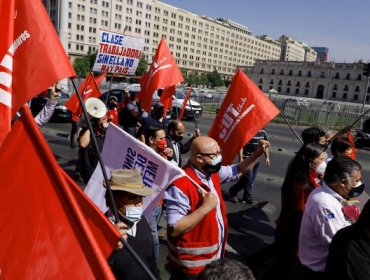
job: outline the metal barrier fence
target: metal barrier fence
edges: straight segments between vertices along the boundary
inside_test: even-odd
[[[351,125],[362,113],[362,104],[322,100],[316,99],[305,99],[286,96],[277,96],[270,96],[272,102],[279,108],[281,112],[292,125],[309,125],[330,128],[342,128]],[[200,103],[205,111],[212,112],[217,112],[224,98],[216,96],[212,98],[208,98],[203,96],[193,97],[192,95],[192,99]],[[370,117],[370,112],[365,115],[363,119],[355,124],[354,128],[358,128],[362,126],[362,121]],[[275,121],[283,122],[282,116],[276,116]],[[370,106],[366,104],[364,111],[370,110]]]

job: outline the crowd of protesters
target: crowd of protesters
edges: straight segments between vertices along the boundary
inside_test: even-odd
[[[369,279],[369,262],[365,260],[370,258],[369,243],[369,206],[360,214],[360,207],[353,198],[361,194],[365,188],[361,178],[362,167],[354,158],[353,144],[348,136],[348,128],[329,134],[316,127],[305,129],[302,133],[303,145],[289,163],[281,189],[281,211],[276,223],[275,241],[268,255],[273,260],[261,275],[252,276],[261,255],[249,264],[252,270],[240,263],[224,259],[227,236],[226,208],[221,191],[221,183],[233,181],[238,182],[230,190],[231,200],[237,202],[237,192],[244,189],[242,202],[253,204],[251,193],[260,162],[260,155],[265,154],[265,164],[270,166],[269,145],[264,128],[241,149],[238,163],[222,167],[221,151],[216,141],[200,134],[199,128],[195,130],[191,139],[182,144],[186,128],[181,120],[168,121],[164,113],[166,108],[157,102],[149,113],[143,111],[138,100],[126,89],[123,101],[120,105],[115,97],[109,98],[104,112],[90,115],[94,134],[101,152],[108,123],[113,122],[132,136],[143,142],[170,163],[182,167],[181,154],[190,152],[190,158],[183,168],[188,176],[175,180],[167,189],[148,221],[142,217],[142,198],[152,193],[144,186],[139,175],[132,170],[114,170],[111,179],[111,185],[119,214],[124,219],[115,225],[133,247],[156,278],[161,278],[156,263],[159,257],[158,223],[164,210],[166,214],[168,251],[168,262],[172,279],[233,279],[233,270],[243,279],[335,279],[361,279]],[[73,116],[70,143],[74,147],[74,136],[78,128],[78,170],[86,185],[98,163],[97,155],[92,146],[90,132],[87,128],[85,117]],[[120,243],[108,260],[117,279],[150,279]],[[113,221],[110,197],[106,196],[109,209],[105,215]]]

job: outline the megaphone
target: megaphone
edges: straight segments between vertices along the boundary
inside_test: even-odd
[[[104,103],[100,99],[92,97],[89,97],[85,102],[85,106],[88,113],[93,117],[99,119],[105,116],[107,112],[107,109]]]

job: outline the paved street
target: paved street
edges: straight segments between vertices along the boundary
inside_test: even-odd
[[[274,222],[278,215],[280,210],[280,189],[285,173],[286,168],[290,160],[301,145],[293,133],[286,124],[277,124],[273,123],[268,125],[266,129],[272,145],[270,153],[271,157],[271,167],[266,167],[262,164],[254,187],[253,198],[257,203],[252,206],[240,203],[236,204],[229,201],[228,189],[232,184],[226,184],[222,186],[223,192],[227,207],[229,226],[229,235],[227,251],[228,256],[234,258],[243,259],[247,256],[256,252],[273,242],[275,224]],[[48,141],[60,165],[72,176],[75,163],[76,163],[78,149],[70,149],[67,138],[70,128],[70,123],[49,123],[42,130]],[[357,150],[357,158],[363,166],[363,181],[365,184],[370,181],[370,151]],[[160,266],[162,279],[168,279],[169,275],[165,268],[167,249],[165,245],[166,241],[163,239],[161,243],[159,267]],[[196,120],[199,127],[203,135],[207,134],[214,119],[214,115],[204,114],[201,118]],[[194,129],[194,121],[185,121],[186,126],[189,133]],[[303,128],[297,127],[296,130],[299,135]],[[163,217],[160,225],[165,226]],[[184,162],[187,160],[187,155],[185,155]],[[185,140],[189,138],[189,134],[187,136]],[[239,193],[240,198],[243,193]]]

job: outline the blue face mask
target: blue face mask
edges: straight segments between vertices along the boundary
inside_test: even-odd
[[[143,211],[143,206],[126,206],[126,213],[125,217],[129,220],[135,223],[136,222],[138,222],[141,218]]]

